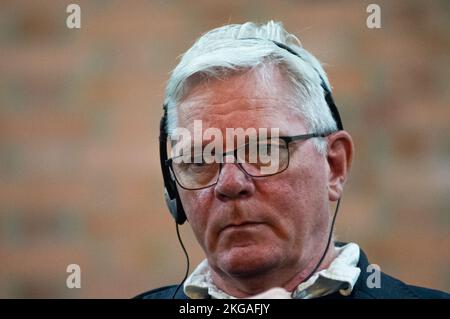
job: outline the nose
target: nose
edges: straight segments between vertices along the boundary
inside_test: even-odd
[[[219,200],[223,201],[232,200],[248,197],[252,195],[255,191],[255,186],[251,177],[246,174],[237,164],[233,163],[223,163],[219,178],[214,191],[215,195]]]

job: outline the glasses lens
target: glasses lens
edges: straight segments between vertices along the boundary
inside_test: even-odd
[[[216,183],[219,174],[220,164],[216,162],[208,163],[202,158],[200,159],[193,159],[188,161],[172,162],[172,168],[176,178],[179,184],[183,187],[189,189],[194,189],[207,187],[215,183]]]
[[[280,138],[257,142],[259,143],[251,143],[247,144],[241,148],[237,149],[237,153],[238,161],[249,175],[257,177],[262,176],[272,175],[282,171],[287,168],[289,156],[287,144]]]

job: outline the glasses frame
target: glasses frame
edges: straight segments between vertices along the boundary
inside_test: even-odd
[[[242,171],[248,176],[252,178],[262,178],[271,176],[279,174],[285,171],[289,166],[290,161],[290,157],[289,144],[295,141],[305,141],[311,138],[321,137],[325,137],[335,132],[329,132],[325,133],[314,133],[304,134],[292,136],[282,136],[278,138],[282,140],[286,143],[288,154],[287,164],[285,168],[275,173],[260,176],[256,176],[248,173],[243,166],[237,159],[238,148],[228,152],[221,154],[224,156],[233,155],[234,159],[234,163],[225,163],[219,162],[219,172],[217,176],[217,180],[213,184],[201,187],[195,188],[188,188],[182,185],[179,181],[176,175],[172,166],[173,164],[173,158],[165,159],[165,165],[168,166],[170,171],[174,177],[177,184],[182,188],[186,190],[199,190],[208,188],[213,186],[217,184],[219,180],[223,164],[237,164],[241,171]]]

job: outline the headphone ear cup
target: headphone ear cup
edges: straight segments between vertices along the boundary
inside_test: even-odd
[[[167,104],[163,105],[164,114],[160,121],[159,152],[160,150],[160,164],[163,176],[164,184],[164,196],[166,204],[171,214],[175,220],[177,224],[182,225],[187,219],[181,201],[178,191],[175,179],[175,176],[173,176],[171,169],[169,169],[167,162],[168,158],[167,149],[167,135],[166,130],[167,108]]]
[[[170,197],[168,192],[166,188],[164,188],[164,196],[166,204],[171,214],[175,220],[177,224],[181,225],[182,224],[186,221],[186,217],[178,192],[176,188],[173,190],[175,193],[173,198]]]

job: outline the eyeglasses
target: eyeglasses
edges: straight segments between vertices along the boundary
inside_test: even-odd
[[[311,138],[328,136],[331,132],[328,133],[315,133],[292,136],[284,136],[276,138],[272,138],[254,143],[247,143],[231,151],[225,153],[208,156],[202,155],[198,157],[192,157],[180,159],[183,155],[172,158],[166,160],[165,164],[169,166],[171,173],[180,187],[189,190],[197,190],[206,188],[217,184],[226,156],[233,156],[233,162],[247,175],[254,178],[266,177],[278,174],[286,170],[289,165],[289,143],[300,140],[304,141]]]

